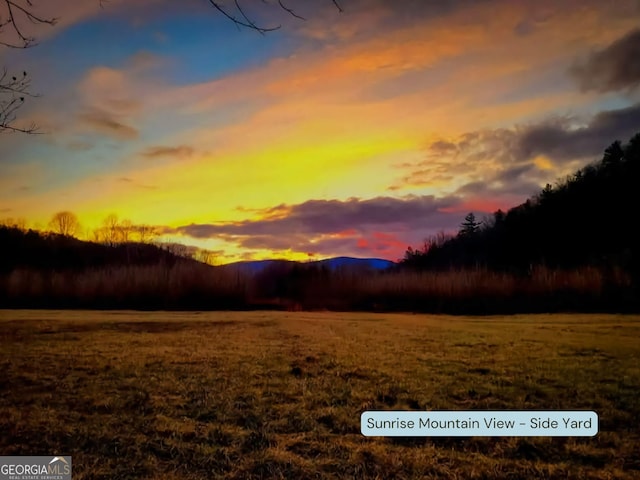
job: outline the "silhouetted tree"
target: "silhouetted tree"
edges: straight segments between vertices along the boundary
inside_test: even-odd
[[[117,226],[117,230],[118,242],[124,243],[128,243],[131,239],[134,231],[134,227],[130,219],[123,219]]]
[[[192,258],[195,260],[206,264],[213,265],[215,260],[215,253],[209,250],[205,249],[197,249],[193,254]]]
[[[103,242],[108,244],[113,245],[117,243],[119,239],[118,222],[118,216],[115,214],[109,214],[103,221],[101,231],[102,229]]]
[[[73,213],[69,211],[62,211],[54,214],[49,224],[50,228],[56,233],[66,236],[74,236],[78,230],[80,225],[77,216]]]
[[[9,217],[9,218],[0,219],[0,226],[15,228],[22,231],[26,231],[27,221],[23,218],[13,218]]]
[[[545,187],[542,190],[539,196],[538,197],[540,203],[543,203],[548,200],[552,197],[554,193],[553,186],[549,183],[547,183]]]
[[[157,235],[157,230],[155,227],[143,224],[139,225],[132,227],[137,235],[138,241],[141,243],[150,243]]]
[[[637,172],[638,166],[640,163],[640,132],[630,139],[628,143],[624,148],[624,154],[625,158],[633,165],[634,172]]]
[[[461,236],[470,236],[476,234],[481,226],[481,222],[477,222],[476,219],[475,214],[471,212],[465,216],[464,222],[461,225],[458,235]]]
[[[603,165],[607,166],[612,164],[616,164],[620,162],[624,156],[624,152],[620,141],[617,140],[604,150],[604,155],[602,161]]]

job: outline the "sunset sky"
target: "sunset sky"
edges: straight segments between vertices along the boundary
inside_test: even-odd
[[[625,141],[640,130],[640,3],[636,0],[428,1],[340,0],[341,13],[330,0],[289,0],[288,6],[307,20],[295,19],[274,2],[242,1],[245,13],[260,26],[282,28],[265,34],[236,26],[204,0],[110,0],[101,9],[98,0],[33,0],[39,15],[60,17],[55,27],[22,24],[40,43],[27,51],[0,47],[0,65],[12,72],[27,71],[40,98],[26,100],[15,125],[37,122],[43,135],[0,133],[0,217],[25,218],[29,225],[44,228],[55,211],[70,210],[77,214],[86,233],[99,226],[108,213],[163,229],[164,239],[215,250],[221,263],[242,259],[328,257],[342,255],[399,259],[407,248],[440,231],[455,231],[469,210],[479,215],[515,206],[544,186],[601,157],[602,150],[616,139]],[[226,3],[229,12],[240,17],[231,0]]]

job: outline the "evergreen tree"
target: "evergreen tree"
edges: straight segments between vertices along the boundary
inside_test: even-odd
[[[617,140],[604,150],[604,155],[602,161],[603,165],[606,166],[619,163],[624,156],[624,151],[621,145],[620,141]]]
[[[470,212],[470,213],[466,215],[465,220],[461,225],[460,230],[458,234],[460,236],[470,236],[476,234],[480,228],[481,222],[477,222],[474,213]]]

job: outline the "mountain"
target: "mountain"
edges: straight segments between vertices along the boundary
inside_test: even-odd
[[[343,268],[366,268],[376,270],[383,270],[392,267],[395,263],[388,260],[376,258],[364,258],[344,257],[345,256],[306,262],[299,262],[287,260],[279,260],[275,259],[271,260],[245,261],[230,263],[216,268],[231,269],[243,273],[254,274],[259,273],[268,268],[276,268],[280,267],[284,269],[298,265],[310,265],[316,267],[326,267],[330,270],[334,271]]]
[[[367,267],[376,270],[383,270],[395,265],[395,262],[383,259],[375,258],[356,258],[343,256],[310,262],[309,263],[321,266],[327,266],[329,269],[334,270],[345,267]]]
[[[217,266],[214,268],[225,270],[230,270],[242,273],[251,274],[259,273],[270,267],[280,267],[285,268],[289,266],[292,266],[298,263],[293,261],[278,259],[268,259],[270,260],[247,261],[241,261]]]

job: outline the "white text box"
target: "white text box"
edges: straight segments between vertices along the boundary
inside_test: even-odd
[[[361,433],[366,436],[382,436],[386,437],[397,436],[448,436],[595,436],[598,432],[598,415],[592,411],[366,411],[361,416]]]

